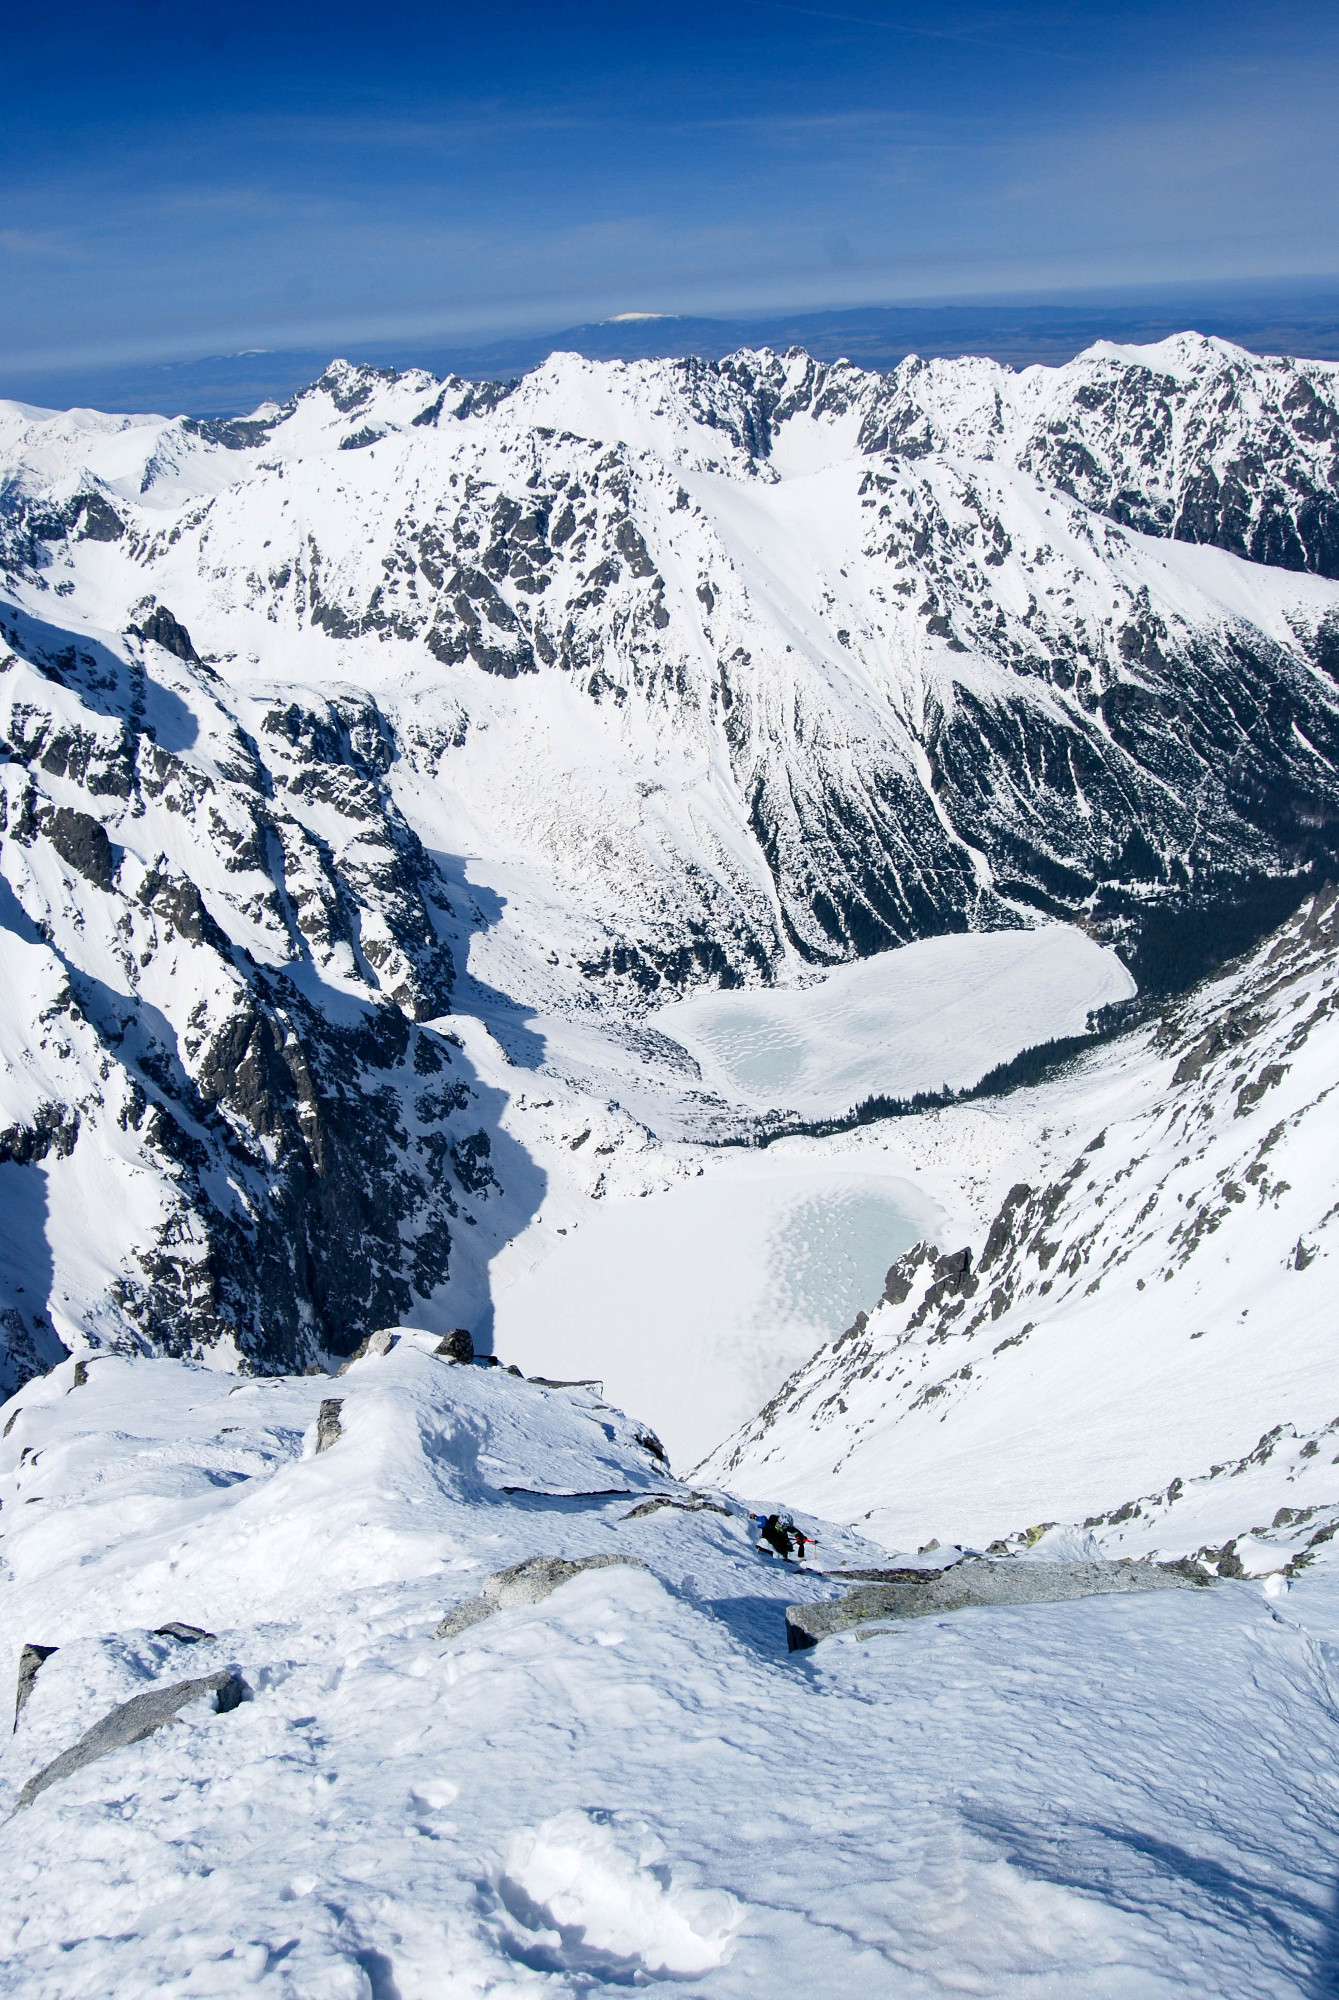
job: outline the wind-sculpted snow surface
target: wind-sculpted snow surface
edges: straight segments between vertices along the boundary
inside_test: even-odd
[[[581,1040],[589,1159],[670,1129],[747,1123],[641,1015],[695,987],[781,984],[909,940],[1073,918],[1126,951],[1140,986],[1166,978],[1180,910],[1207,920],[1195,950],[1212,958],[1214,915],[1334,857],[1339,816],[1338,598],[1333,551],[1335,369],[1254,358],[1190,335],[1149,351],[1096,349],[1060,371],[910,361],[888,378],[790,353],[623,366],[558,355],[516,385],[477,385],[335,365],[303,395],[232,422],[0,407],[0,917],[6,937],[0,1115],[3,1383],[14,1384],[89,1337],[270,1367],[325,1364],[392,1319],[489,1329],[489,1264],[537,1216],[553,1171],[505,1121],[512,1070],[538,1070]]]
[[[325,1377],[238,1381],[185,1362],[104,1357],[61,1367],[0,1408],[2,1673],[28,1637],[48,1650],[15,1733],[0,1746],[0,1811],[107,1715],[127,1718],[95,1761],[65,1764],[0,1826],[0,1990],[20,2000],[104,2000],[108,1994],[285,1995],[291,2000],[526,2000],[658,1985],[709,1999],[988,1994],[1266,1999],[1323,1991],[1335,1950],[1333,1791],[1339,1736],[1325,1665],[1339,1639],[1339,1596],[1323,1559],[1281,1599],[1248,1582],[966,1609],[787,1653],[786,1605],[835,1598],[843,1585],[760,1554],[740,1504],[674,1483],[621,1415],[588,1390],[557,1390],[435,1356],[431,1337],[409,1331],[344,1374],[341,1436],[314,1452]],[[485,1582],[537,1557],[551,1590],[500,1593],[490,1617],[441,1640],[435,1628]],[[826,1567],[859,1572],[878,1556],[859,1536],[804,1517]],[[230,1674],[250,1691],[236,1706],[181,1695]],[[177,1705],[177,1720],[133,1741],[139,1718]]]
[[[1012,1114],[1057,1127],[1049,1175],[1013,1185],[981,1239],[944,1248],[923,1242],[890,1269],[883,1298],[795,1374],[757,1420],[709,1460],[707,1469],[748,1491],[770,1486],[821,1512],[858,1522],[891,1547],[914,1547],[929,1536],[1012,1549],[1201,1556],[1228,1575],[1305,1565],[1339,1529],[1339,1427],[1331,1266],[1337,1247],[1335,1078],[1339,1068],[1339,894],[1328,888],[1244,963],[1171,1010],[1158,1026],[1114,1044]],[[941,1114],[950,1146],[955,1112]]]

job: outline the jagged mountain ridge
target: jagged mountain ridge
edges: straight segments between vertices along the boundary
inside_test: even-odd
[[[510,1001],[611,1021],[695,980],[767,980],[927,934],[1079,913],[1109,936],[1139,925],[1144,907],[1231,901],[1245,879],[1288,877],[1334,852],[1338,595],[1317,530],[1334,487],[1335,368],[1270,362],[1193,339],[1014,376],[987,363],[906,364],[889,379],[795,354],[620,367],[558,357],[516,385],[477,385],[333,366],[309,392],[236,423],[0,409],[6,913],[16,949],[3,1120],[5,1157],[38,1207],[12,1261],[23,1268],[53,1175],[65,1178],[62,1248],[4,1308],[24,1370],[51,1360],[60,1323],[196,1352],[229,1337],[253,1365],[297,1365],[350,1350],[371,1323],[450,1313],[463,1272],[477,1291],[499,1238],[534,1206],[543,1177],[499,1131],[496,1100],[444,1032],[453,966],[468,950]],[[1248,493],[1231,516],[1181,504],[1206,453],[1221,488]],[[1085,487],[1059,441],[1082,433]]]
[[[514,827],[599,925],[618,904],[608,958],[643,980],[766,971],[789,949],[822,963],[939,930],[1121,900],[1121,890],[1214,896],[1242,874],[1291,872],[1333,851],[1335,593],[1302,577],[1336,568],[1319,522],[1335,502],[1335,368],[1262,361],[1189,338],[1144,352],[1100,349],[1065,368],[1013,375],[991,363],[905,363],[890,379],[796,355],[618,367],[559,357],[517,385],[491,388],[337,367],[292,405],[243,423],[123,423],[98,445],[129,468],[89,475],[85,435],[67,420],[22,429],[7,486],[11,562],[59,588],[75,535],[75,571],[100,571],[102,609],[117,630],[147,592],[174,609],[216,660],[324,636],[322,679],[362,640],[377,641],[381,677],[439,664],[406,732],[428,777],[469,789],[474,759],[444,755],[474,715],[511,732],[503,811],[489,770],[490,841]],[[1287,578],[1158,552],[1111,519],[1291,564]],[[536,811],[526,740],[536,732],[575,748],[565,808]],[[589,895],[612,826],[625,838],[616,899]],[[1238,498],[1215,514],[1192,495],[1209,475]],[[483,692],[478,675],[545,686]]]
[[[870,1524],[894,1547],[932,1535],[1021,1549],[1052,1531],[1077,1530],[1108,1555],[1218,1553],[1225,1574],[1241,1574],[1243,1538],[1261,1570],[1301,1561],[1339,1530],[1330,1270],[1339,1219],[1332,1174],[1339,986],[1339,891],[1328,887],[1242,963],[1167,1010],[1160,1021],[1084,1060],[1074,1073],[1009,1106],[1020,1128],[1041,1127],[1041,1169],[1007,1187],[989,1223],[962,1247],[921,1243],[891,1267],[882,1299],[796,1373],[759,1417],[707,1463],[744,1491],[782,1489],[798,1503]],[[959,1111],[931,1119],[951,1150]]]

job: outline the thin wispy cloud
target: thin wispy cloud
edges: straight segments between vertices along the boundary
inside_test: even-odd
[[[1068,61],[1075,59],[1071,52],[1032,46],[952,29],[794,4],[794,0],[734,0],[735,5],[798,16],[839,25],[853,25],[872,29],[882,34],[928,41],[948,42],[992,52]]]
[[[555,14],[521,0],[505,23],[455,13],[380,24],[361,14],[304,41],[284,19],[267,25],[267,63],[229,67],[197,40],[121,46],[90,11],[86,69],[77,35],[61,40],[62,68],[43,58],[43,18],[21,20],[15,53],[34,82],[0,129],[7,309],[0,327],[0,368],[89,350],[143,354],[560,324],[624,309],[706,312],[1024,290],[1339,268],[1339,108],[1332,19],[1320,6],[1277,0],[1266,19],[1244,0],[1218,0],[1210,23],[1204,0],[1125,0],[1098,15],[983,5],[941,9],[747,0],[725,11],[697,0],[651,0],[639,12]],[[252,0],[237,0],[217,29],[235,46]]]

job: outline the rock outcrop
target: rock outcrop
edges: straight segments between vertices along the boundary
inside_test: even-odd
[[[967,1559],[945,1570],[907,1569],[893,1574],[894,1580],[860,1586],[836,1601],[788,1605],[785,1615],[789,1650],[803,1650],[836,1633],[853,1630],[858,1633],[878,1623],[946,1613],[971,1607],[1035,1605],[1109,1594],[1208,1587],[1212,1580],[1208,1572],[1191,1563],[992,1561]]]
[[[341,1413],[343,1406],[343,1398],[329,1398],[322,1401],[317,1420],[314,1455],[318,1455],[332,1447],[342,1435]]]
[[[30,1805],[48,1787],[103,1756],[134,1743],[176,1721],[184,1707],[211,1696],[217,1713],[229,1712],[248,1698],[250,1691],[242,1677],[231,1669],[150,1690],[114,1708],[76,1743],[30,1778],[19,1793],[16,1810]]]
[[[452,1638],[502,1609],[541,1601],[577,1575],[589,1570],[615,1566],[645,1568],[638,1558],[614,1553],[581,1557],[570,1561],[550,1555],[536,1555],[496,1573],[485,1580],[479,1594],[452,1608],[437,1626],[435,1636],[440,1639]]]
[[[17,1678],[16,1695],[13,1729],[17,1731],[19,1720],[32,1694],[37,1675],[45,1661],[59,1649],[55,1647],[25,1642],[20,1654]]]

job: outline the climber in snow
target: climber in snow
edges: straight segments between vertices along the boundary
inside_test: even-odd
[[[759,1552],[765,1547],[786,1560],[803,1560],[806,1543],[812,1545],[815,1539],[796,1528],[793,1522],[773,1513],[766,1516],[752,1514],[749,1519],[758,1525],[760,1537]]]
[[[752,1516],[751,1518],[760,1523],[760,1552],[766,1547],[784,1559],[789,1559],[791,1555],[791,1537],[787,1526],[775,1512],[766,1516]]]

